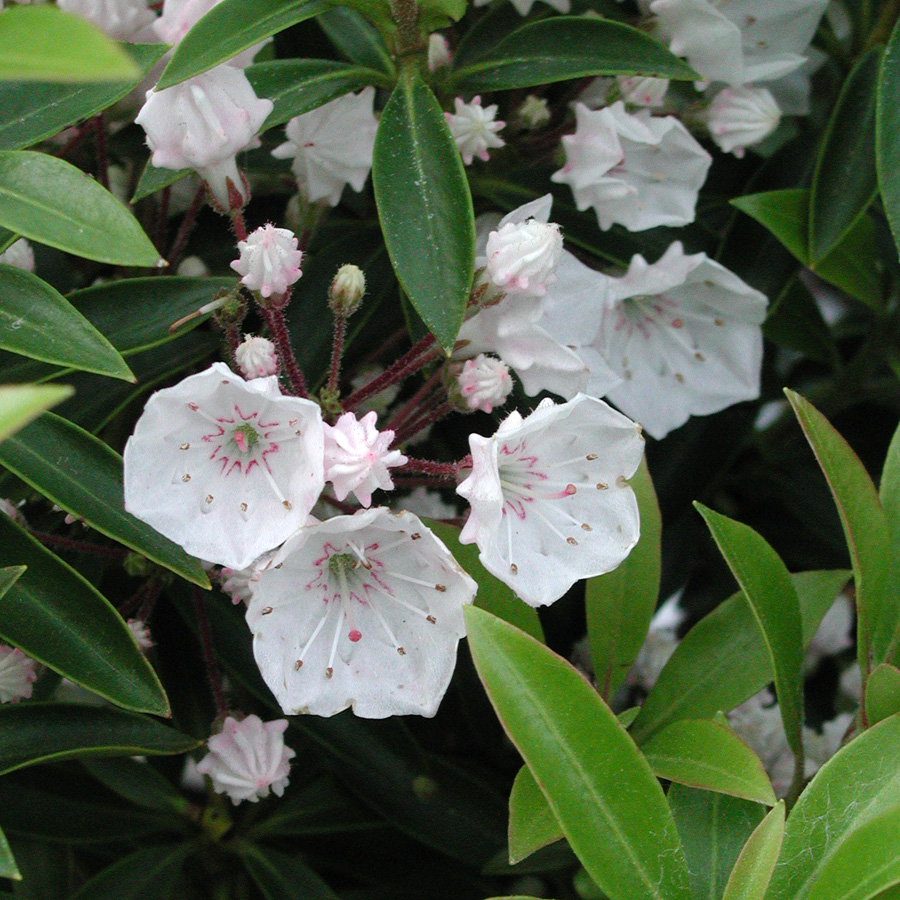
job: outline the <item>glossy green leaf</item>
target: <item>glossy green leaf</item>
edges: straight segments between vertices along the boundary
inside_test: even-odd
[[[138,68],[138,73],[131,80],[88,84],[71,84],[0,81],[0,150],[11,150],[27,148],[58,133],[68,126],[97,114],[124,97],[138,85],[164,53],[166,48],[164,44],[130,45],[128,49]]]
[[[223,0],[197,22],[180,42],[156,86],[158,90],[170,87],[229,60],[239,53],[289,27],[314,17],[328,9],[332,4],[326,0]]]
[[[148,159],[139,179],[130,203],[134,204],[191,175],[193,171],[188,168],[175,170],[155,167],[152,162]]]
[[[757,622],[742,593],[738,592],[721,604],[693,627],[679,644],[647,698],[631,730],[632,736],[640,744],[671,722],[689,718],[710,718],[720,710],[730,710],[773,681],[773,670],[765,642]],[[800,602],[804,648],[808,645],[825,614],[848,579],[850,573],[842,570],[797,573],[790,576]]]
[[[95,778],[112,791],[132,803],[145,808],[159,811],[184,813],[188,812],[190,804],[181,792],[154,768],[146,763],[126,757],[114,758],[88,758],[81,761],[84,768]]]
[[[188,842],[177,845],[168,845],[144,848],[133,853],[114,863],[89,880],[79,891],[72,895],[71,900],[164,900],[170,896],[186,859],[193,848]]]
[[[874,668],[866,683],[865,692],[865,702],[866,724],[871,726],[900,711],[900,670],[888,663],[883,663]]]
[[[884,208],[896,245],[900,249],[900,20],[894,28],[882,57],[877,90],[876,121],[876,162],[878,182]]]
[[[526,24],[502,39],[488,52],[453,73],[453,87],[458,92],[472,92],[529,87],[560,81],[599,75],[638,74],[673,79],[696,80],[700,77],[690,66],[644,32],[611,20],[577,16],[558,16]]]
[[[298,858],[272,849],[244,843],[240,847],[241,857],[248,872],[266,900],[337,900],[337,896],[319,876]]]
[[[485,569],[478,558],[478,547],[474,544],[463,545],[459,541],[460,529],[447,523],[426,519],[426,524],[447,547],[464,570],[476,581],[478,588],[475,603],[478,607],[510,623],[541,642],[545,640],[543,631],[537,611],[518,598],[513,590]]]
[[[896,593],[891,584],[891,542],[887,521],[876,490],[863,465],[849,445],[821,413],[799,394],[785,389],[786,395],[826,478],[838,511],[853,565],[858,623],[858,659],[865,678],[872,666],[884,661],[896,661],[898,651],[896,634],[900,633],[900,613],[896,601]]]
[[[46,154],[18,149],[18,151],[0,151],[0,225],[30,239],[85,258],[112,264],[152,268],[160,264],[160,255],[128,209],[91,177],[65,161]]]
[[[537,641],[507,623],[473,606],[465,610],[471,653],[498,717],[543,791],[570,844],[592,878],[612,900],[688,900],[691,896],[687,868],[674,824],[658,781],[647,763],[605,703],[573,667]]]
[[[67,386],[26,384],[0,386],[0,442],[22,428],[46,410],[72,395],[73,389]]]
[[[150,718],[111,708],[61,703],[7,704],[0,709],[0,774],[39,763],[81,756],[171,755],[185,753],[199,746],[200,742]]]
[[[450,351],[463,320],[474,271],[475,235],[472,201],[461,159],[436,98],[418,74],[404,74],[382,113],[375,142],[372,174],[378,212],[388,252],[399,281],[419,315],[444,349]]]
[[[122,458],[106,444],[65,419],[48,413],[0,445],[0,463],[72,515],[83,519],[91,527],[202,587],[208,587],[209,582],[198,561],[185,553],[180,547],[124,510]]]
[[[357,11],[343,6],[339,6],[320,15],[317,20],[318,24],[333,43],[347,58],[358,65],[379,71],[391,77],[396,77],[396,71],[392,57],[378,31]]]
[[[586,584],[585,602],[591,657],[599,692],[608,700],[621,684],[638,654],[646,636],[659,594],[661,563],[661,521],[658,503],[646,462],[642,460],[641,465],[630,482],[637,498],[640,516],[640,539],[624,562],[610,573],[590,579]]]
[[[21,880],[22,877],[17,866],[11,849],[4,833],[0,829],[0,878],[16,880]]]
[[[511,865],[518,863],[543,847],[563,838],[564,834],[544,795],[527,766],[523,766],[518,773],[513,784],[509,800],[509,818],[508,843],[509,861]]]
[[[0,568],[0,599],[10,589],[26,570],[27,566],[11,566]]]
[[[57,291],[32,273],[16,267],[0,265],[0,349],[61,366],[97,373],[133,382],[134,375],[109,340]]]
[[[25,565],[28,569],[8,590],[0,602],[0,637],[76,683],[125,708],[165,715],[169,710],[167,698],[152,668],[139,650],[131,633],[122,619],[103,596],[79,574],[42,546],[4,515],[0,520],[0,566]]]
[[[763,900],[781,849],[784,834],[785,818],[784,801],[779,801],[754,831],[741,851],[727,882],[722,900]]]
[[[711,720],[680,720],[669,725],[644,744],[641,748],[657,777],[689,786],[722,793],[772,806],[776,799],[771,783],[759,758],[729,727]]]
[[[822,767],[801,795],[787,820],[782,851],[765,900],[807,900],[832,858],[839,854],[843,858],[843,848],[860,828],[882,814],[900,806],[900,716],[895,715],[866,730],[844,747]],[[899,846],[895,831],[893,847]]]
[[[898,426],[890,443],[882,470],[879,488],[879,495],[889,534],[891,559],[891,579],[893,584],[900,584],[900,426]]]
[[[61,82],[122,81],[138,78],[139,70],[133,59],[121,46],[83,18],[49,6],[11,7],[0,19],[0,80],[56,81]]]
[[[248,67],[245,72],[257,96],[265,97],[273,101],[274,109],[264,123],[263,130],[268,129],[284,123],[294,117],[310,111],[352,91],[357,91],[369,85],[384,83],[386,77],[379,71],[335,61],[319,59],[301,59],[297,60],[279,60],[261,63]]]
[[[859,60],[846,79],[825,131],[815,170],[810,197],[809,260],[820,262],[838,245],[845,234],[865,213],[877,191],[875,160],[876,85],[881,53],[880,49],[873,49]]]

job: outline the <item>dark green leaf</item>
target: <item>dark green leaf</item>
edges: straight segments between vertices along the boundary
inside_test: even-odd
[[[99,113],[125,96],[136,87],[165,52],[165,45],[160,44],[131,45],[128,49],[139,70],[134,78],[123,82],[106,82],[99,84],[71,84],[0,81],[0,150],[14,150],[29,147],[60,132],[65,127]]]
[[[543,847],[563,838],[564,834],[544,795],[527,766],[523,766],[515,778],[509,800],[509,819],[508,842],[509,861],[511,865],[518,863]]]
[[[873,670],[866,683],[864,701],[865,705],[866,723],[870,726],[900,711],[900,670],[890,664],[882,663]]]
[[[193,848],[188,842],[178,845],[166,845],[142,849],[119,860],[88,881],[79,891],[72,895],[71,900],[168,900],[185,861]]]
[[[836,343],[818,305],[808,289],[798,277],[793,277],[770,308],[763,326],[763,335],[770,341],[801,353],[816,361],[837,366],[840,361]]]
[[[12,851],[6,838],[1,829],[0,832],[0,878],[16,880],[21,880],[22,877],[16,864]]]
[[[0,265],[0,348],[38,360],[134,382],[134,375],[109,340],[60,294],[48,284],[29,272],[12,266]]]
[[[8,590],[0,602],[0,637],[71,680],[125,708],[165,715],[168,711],[168,701],[155,673],[138,649],[133,637],[122,619],[103,596],[75,571],[43,547],[4,515],[0,520],[0,566],[25,565],[28,569]]]
[[[152,162],[148,159],[130,202],[133,204],[191,175],[193,170],[187,168],[177,170],[154,167]]]
[[[473,276],[475,236],[472,202],[461,159],[438,102],[418,74],[405,74],[392,94],[380,120],[374,148],[373,183],[384,239],[397,277],[419,315],[443,347],[449,353],[463,320]]]
[[[559,16],[526,24],[504,38],[488,52],[453,73],[453,86],[459,92],[474,92],[528,87],[596,75],[640,74],[671,79],[696,80],[700,77],[686,63],[648,35],[629,26],[608,20],[576,16]]]
[[[67,512],[84,520],[93,528],[202,587],[208,587],[209,582],[198,561],[186,554],[180,547],[124,510],[122,458],[107,445],[75,425],[51,413],[48,413],[0,445],[0,462]]]
[[[881,54],[880,49],[874,49],[859,60],[847,78],[825,131],[814,175],[810,198],[809,257],[811,262],[818,263],[837,247],[846,233],[865,213],[877,191],[875,155],[876,85]]]
[[[612,900],[678,900],[691,897],[687,868],[675,827],[659,784],[647,763],[605,703],[573,667],[537,641],[507,623],[473,606],[465,609],[470,648],[477,669],[501,721],[543,791],[570,844],[592,878]]]
[[[785,821],[785,809],[783,801],[779,801],[749,837],[738,858],[726,884],[722,900],[763,900],[782,846]]]
[[[262,893],[266,900],[337,900],[337,896],[321,878],[298,858],[281,852],[244,843],[240,848],[240,853],[247,870]]]
[[[87,174],[61,159],[32,151],[0,151],[0,224],[27,238],[88,259],[125,266],[156,267],[160,262],[160,255],[127,208]]]
[[[878,183],[885,211],[896,245],[900,249],[900,21],[897,22],[882,57],[877,92],[876,123],[876,159]]]
[[[2,706],[0,713],[0,774],[38,763],[80,756],[165,755],[185,753],[199,746],[199,742],[147,717],[110,708],[60,703],[23,703]]]
[[[0,442],[28,424],[47,409],[61,402],[73,393],[72,387],[51,385],[52,386],[24,384],[0,386]]]
[[[187,813],[189,806],[187,799],[162,775],[149,764],[126,757],[115,758],[88,758],[83,760],[82,764],[90,774],[112,791],[132,803],[145,808],[165,812]]]
[[[340,51],[351,61],[361,66],[376,70],[393,78],[397,75],[393,60],[383,40],[378,32],[360,13],[355,10],[339,6],[320,15],[317,20],[320,27]]]

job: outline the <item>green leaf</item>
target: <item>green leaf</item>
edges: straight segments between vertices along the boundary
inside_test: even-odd
[[[172,755],[185,753],[200,746],[201,742],[180,733],[147,717],[111,708],[63,703],[23,703],[5,705],[0,710],[0,775],[31,765],[82,756]]]
[[[877,191],[875,159],[876,83],[878,76],[881,51],[877,47],[861,58],[847,77],[825,131],[814,174],[810,198],[809,260],[819,262],[838,246],[845,235],[865,214]]]
[[[240,846],[241,857],[248,872],[266,900],[337,900],[337,896],[319,876],[299,859],[269,848],[264,848],[243,842]]]
[[[509,800],[509,819],[508,842],[509,863],[513,865],[528,857],[539,849],[563,838],[564,834],[544,795],[527,766],[523,766],[515,778]]]
[[[134,382],[134,375],[109,340],[60,294],[48,284],[29,272],[12,266],[0,265],[0,348],[41,361]]]
[[[572,666],[537,641],[507,623],[474,607],[467,607],[465,613],[471,653],[498,717],[543,791],[570,844],[592,878],[612,900],[679,900],[691,897],[687,867],[674,824],[658,781],[647,763],[605,703]]]
[[[0,442],[22,428],[46,410],[72,395],[73,389],[66,386],[25,384],[17,385],[0,386]]]
[[[85,258],[112,264],[143,267],[157,267],[161,262],[160,255],[128,209],[91,177],[65,161],[43,153],[19,150],[0,152],[0,225],[30,239]]]
[[[114,863],[89,880],[79,891],[72,895],[71,900],[164,900],[170,896],[186,859],[193,849],[192,844],[186,842],[178,845],[166,845],[141,849]]]
[[[537,610],[529,606],[516,595],[514,591],[485,569],[478,558],[478,547],[474,544],[463,545],[459,541],[460,529],[445,522],[427,519],[424,522],[447,547],[464,570],[476,581],[479,588],[474,602],[478,607],[508,622],[543,643],[545,639]]]
[[[176,170],[155,167],[148,158],[130,202],[134,204],[145,198],[154,194],[192,174],[193,170],[188,168]]]
[[[0,878],[3,878],[20,881],[22,877],[17,866],[11,849],[4,833],[0,829]]]
[[[0,602],[0,635],[5,641],[89,690],[125,708],[165,715],[169,712],[167,697],[152,668],[139,650],[129,629],[109,603],[87,580],[42,546],[4,515],[0,520],[0,566],[25,565],[28,569],[8,590]]]
[[[336,47],[349,59],[358,65],[376,70],[393,78],[396,77],[396,69],[392,58],[380,34],[360,13],[355,10],[339,6],[320,15],[317,20],[318,24]]]
[[[472,202],[462,161],[436,98],[417,73],[405,72],[383,111],[376,136],[372,172],[376,203],[388,253],[400,283],[419,315],[447,352],[451,350],[463,320],[474,272],[475,234]]]
[[[785,809],[783,800],[779,802],[753,832],[738,857],[724,890],[722,900],[763,900],[781,849],[783,839],[785,822]]]
[[[72,515],[82,519],[93,528],[200,586],[206,588],[209,582],[199,562],[184,552],[181,548],[124,510],[122,459],[110,447],[74,424],[51,413],[48,413],[0,445],[0,463]]]
[[[338,97],[373,84],[384,84],[385,76],[379,71],[330,60],[317,59],[279,60],[252,65],[245,72],[256,94],[272,100],[275,105],[262,128],[268,129],[284,123],[294,117],[310,111]]]
[[[889,534],[892,572],[891,579],[893,584],[900,584],[900,426],[898,426],[890,443],[882,470],[879,489],[879,495]]]
[[[772,342],[796,351],[816,361],[839,367],[840,357],[835,340],[821,310],[809,290],[797,276],[791,279],[769,309],[763,328],[764,337]]]
[[[809,258],[808,247],[809,191],[805,189],[787,189],[744,196],[731,200],[732,204],[768,229],[798,261],[807,266],[827,281],[839,287],[876,311],[881,311],[882,305],[879,274],[875,265],[878,255],[876,251],[874,225],[867,217],[860,218],[844,236],[838,246],[819,262],[814,262]]]
[[[12,7],[0,19],[0,80],[55,81],[59,82],[124,81],[138,78],[139,70],[135,62],[122,47],[85,19],[49,6]]]
[[[782,851],[765,900],[807,900],[832,858],[839,854],[843,860],[843,848],[855,832],[887,811],[896,809],[900,803],[900,716],[895,715],[866,730],[844,747],[822,767],[801,795],[787,820]],[[892,840],[895,850],[898,845],[896,829]],[[866,870],[858,868],[857,878]]]
[[[897,635],[900,631],[900,616],[891,582],[891,541],[885,514],[874,486],[863,465],[849,445],[821,413],[799,394],[786,389],[785,393],[824,474],[837,507],[853,566],[858,622],[858,659],[865,679],[872,667],[883,661],[891,662],[897,659]]]
[[[718,792],[772,806],[777,802],[771,783],[759,758],[729,727],[711,720],[680,720],[669,725],[644,744],[641,748],[657,777],[692,787]]]
[[[879,722],[900,711],[900,670],[890,664],[882,663],[873,670],[866,683],[865,692],[865,705],[866,723],[870,726]]]
[[[630,483],[637,498],[640,516],[640,540],[625,560],[615,571],[587,580],[585,598],[590,651],[599,691],[608,700],[621,684],[638,654],[646,636],[659,594],[661,563],[661,521],[658,503],[646,463],[643,459]]]
[[[86,758],[81,763],[91,775],[112,791],[132,803],[145,808],[165,812],[188,813],[190,806],[188,800],[162,775],[154,768],[146,763],[127,757],[115,758]]]
[[[11,566],[0,568],[0,599],[10,589],[26,570],[27,566]]]
[[[0,150],[13,150],[26,148],[55,135],[68,126],[97,114],[124,97],[140,83],[154,65],[164,54],[166,47],[162,44],[138,44],[127,47],[138,68],[137,75],[126,81],[105,82],[100,84],[71,84],[0,81]]]
[[[590,76],[639,74],[671,79],[698,80],[700,76],[685,62],[648,35],[632,27],[606,19],[577,16],[557,16],[527,24],[503,38],[488,52],[453,73],[453,88],[458,92],[474,92],[529,87]]]
[[[900,21],[897,22],[882,57],[877,90],[876,113],[876,132],[875,137],[877,178],[884,208],[896,245],[900,249]]]
[[[773,681],[773,670],[764,639],[757,622],[742,593],[738,592],[721,604],[693,627],[679,644],[644,703],[631,731],[633,737],[640,745],[671,722],[689,718],[710,718],[720,710],[730,710]],[[804,647],[809,644],[821,620],[848,579],[849,572],[837,570],[798,573],[790,576],[800,602]]]
[[[156,87],[157,91],[168,88],[229,60],[239,53],[289,27],[319,15],[333,5],[327,0],[222,0],[192,27],[177,46]]]

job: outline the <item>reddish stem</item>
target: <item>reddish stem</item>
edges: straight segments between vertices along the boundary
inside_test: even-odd
[[[165,249],[168,226],[168,218],[171,195],[171,184],[161,191],[157,211],[156,241],[156,245],[160,253],[163,253]]]
[[[30,534],[42,543],[52,547],[122,560],[127,556],[128,551],[120,548],[108,547],[75,539],[71,539],[40,531],[29,529]]]
[[[106,147],[106,139],[104,118],[102,113],[93,118],[93,123],[94,127],[98,174],[98,179],[104,188],[109,189],[108,164],[108,159]]]
[[[454,411],[453,405],[446,401],[439,404],[427,413],[421,416],[410,424],[408,423],[401,429],[399,434],[395,435],[395,443],[401,443],[407,441],[429,426],[440,420]]]
[[[339,314],[335,314],[334,327],[333,344],[329,378],[327,384],[328,391],[336,391],[338,387],[344,345],[346,326],[346,316]]]
[[[166,271],[170,274],[174,274],[186,248],[190,236],[206,197],[206,186],[204,182],[198,189],[186,213],[177,233],[168,257],[169,267]]]
[[[55,155],[60,158],[64,158],[74,151],[85,139],[90,131],[89,127],[77,128],[74,135],[57,151]]]
[[[244,217],[241,209],[232,209],[229,214],[231,219],[233,230],[238,241],[245,241],[248,235]]]
[[[305,379],[293,352],[282,308],[261,307],[262,314],[274,343],[293,393],[297,396],[308,399],[309,395],[307,389]]]
[[[429,333],[415,344],[412,348],[397,360],[382,373],[348,397],[344,404],[344,409],[351,409],[364,400],[380,392],[393,384],[403,380],[437,358],[441,351],[433,352],[431,348],[435,341],[434,336]]]
[[[440,381],[442,374],[442,370],[438,369],[392,418],[385,428],[392,430],[396,433],[406,420],[422,405],[433,389]]]
[[[235,369],[239,368],[236,354],[241,342],[241,331],[239,325],[232,323],[226,327],[225,334],[232,363]]]
[[[204,605],[203,597],[199,588],[193,587],[193,595],[198,625],[198,632],[210,686],[215,702],[218,715],[224,717],[228,711],[228,707],[218,667],[215,660],[215,656],[208,619]]]
[[[412,458],[408,458],[407,463],[396,471],[403,473],[413,473],[427,475],[434,477],[447,478],[455,479],[459,468],[459,463],[455,462],[449,463],[444,463],[435,461]]]

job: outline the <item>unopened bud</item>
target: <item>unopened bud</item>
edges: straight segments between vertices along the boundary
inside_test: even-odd
[[[451,61],[451,55],[447,39],[442,35],[433,32],[429,37],[427,56],[427,60],[429,71],[433,72],[440,68],[449,66]]]
[[[548,105],[548,101],[544,98],[540,98],[533,94],[529,94],[515,113],[516,119],[526,128],[530,130],[536,130],[547,124],[551,119],[551,114]]]
[[[336,316],[349,317],[358,309],[365,293],[366,286],[365,275],[360,268],[352,264],[345,264],[340,267],[331,284],[329,292],[329,305],[332,311]]]
[[[251,379],[276,375],[279,369],[279,361],[274,344],[266,338],[248,335],[235,351],[235,358],[245,378]]]

